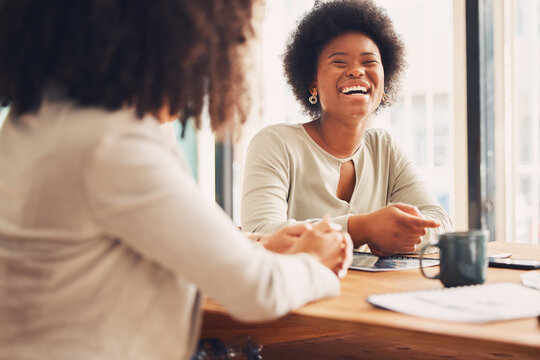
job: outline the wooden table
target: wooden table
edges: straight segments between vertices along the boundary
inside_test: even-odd
[[[264,359],[472,359],[540,359],[540,325],[536,318],[497,322],[486,324],[470,324],[446,322],[416,317],[376,308],[366,302],[367,295],[403,291],[443,288],[439,281],[425,279],[418,270],[402,271],[373,273],[352,271],[342,280],[342,294],[335,298],[314,302],[276,321],[264,324],[245,324],[234,321],[226,314],[221,306],[210,300],[206,301],[202,334],[202,338],[215,337],[227,339],[237,334],[249,334],[258,338],[264,346],[262,354]],[[540,260],[540,245],[501,243],[488,243],[488,254],[510,251],[513,258]],[[487,283],[502,282],[520,282],[519,275],[525,271],[488,268]],[[428,270],[436,272],[436,268]]]

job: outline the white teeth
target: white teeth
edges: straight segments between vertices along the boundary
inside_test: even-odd
[[[359,92],[363,94],[367,94],[368,91],[366,87],[364,86],[349,86],[351,87],[346,87],[340,90],[344,94],[348,94],[352,92]]]

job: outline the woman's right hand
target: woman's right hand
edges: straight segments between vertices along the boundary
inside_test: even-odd
[[[415,206],[401,203],[396,203],[382,208],[372,213],[352,216],[349,219],[348,229],[356,246],[362,245],[367,243],[373,254],[380,256],[387,256],[399,253],[406,253],[415,251],[416,247],[421,241],[421,237],[426,234],[426,228],[432,228],[440,226],[438,222],[434,220],[424,218],[423,216]]]
[[[306,230],[291,247],[287,252],[291,254],[303,252],[308,253],[330,269],[341,279],[345,276],[352,261],[352,255],[353,245],[349,234],[344,232],[339,231],[340,226],[327,220],[324,220],[319,223],[313,225],[311,229]]]

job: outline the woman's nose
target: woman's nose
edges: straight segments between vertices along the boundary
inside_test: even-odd
[[[352,67],[354,68],[350,68],[347,73],[347,76],[352,77],[359,77],[364,75],[364,69],[360,67]]]

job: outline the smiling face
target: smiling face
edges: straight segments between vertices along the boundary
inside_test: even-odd
[[[336,37],[325,46],[318,57],[316,79],[311,86],[311,90],[316,89],[319,95],[323,118],[336,118],[342,120],[351,118],[355,120],[370,115],[380,104],[384,91],[384,71],[378,47],[368,36],[358,32],[349,32]]]

